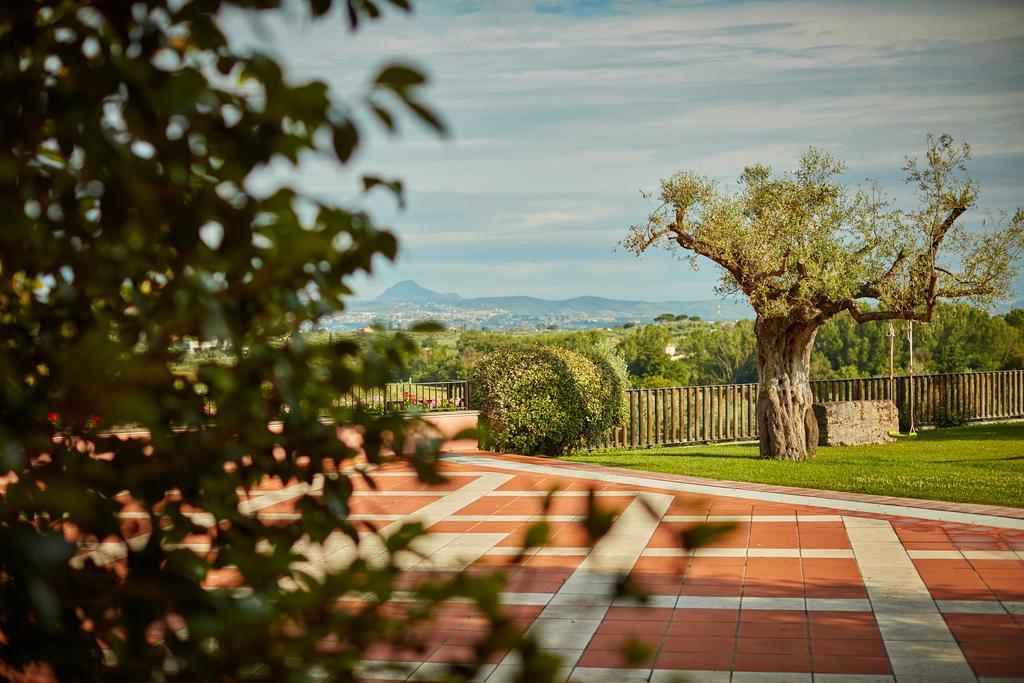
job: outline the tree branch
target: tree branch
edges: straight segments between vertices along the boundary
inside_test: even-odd
[[[887,282],[899,272],[899,270],[906,261],[907,254],[905,249],[901,249],[899,253],[894,261],[886,272],[880,276],[862,286],[858,292],[857,297],[866,297],[877,298],[880,294],[879,286]]]
[[[681,225],[682,211],[677,208],[677,221],[667,226],[666,230],[675,233],[675,241],[682,247],[710,259],[728,271],[735,279],[745,293],[750,294],[749,280],[737,263],[723,254],[712,252],[705,248],[703,244],[683,229]]]
[[[966,211],[967,207],[954,207],[932,237],[932,241],[930,249],[930,254],[934,256],[948,231],[959,217]]]
[[[931,321],[934,308],[934,301],[927,305],[924,311],[908,310],[894,310],[862,311],[856,301],[851,299],[845,302],[841,309],[848,310],[857,323],[862,323],[881,320],[913,320],[927,322]]]
[[[780,277],[786,274],[788,270],[788,260],[794,247],[790,244],[786,249],[779,267],[764,274],[765,277]]]

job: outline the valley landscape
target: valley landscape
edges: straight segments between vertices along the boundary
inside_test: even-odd
[[[349,303],[345,311],[321,320],[320,327],[331,332],[358,329],[377,324],[392,328],[402,328],[422,320],[437,320],[451,327],[486,328],[501,330],[517,330],[542,328],[575,329],[614,327],[629,323],[647,322],[664,313],[697,317],[703,320],[729,322],[753,317],[753,310],[743,301],[726,299],[647,301],[620,300],[594,296],[586,296],[557,300],[526,296],[464,297],[457,294],[437,292],[424,287],[412,280],[405,280],[397,283],[372,300],[355,300]]]

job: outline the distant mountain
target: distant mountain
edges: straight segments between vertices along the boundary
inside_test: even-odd
[[[411,302],[415,303],[430,302],[458,301],[462,299],[459,295],[450,293],[439,293],[421,286],[412,279],[398,282],[390,287],[375,298],[374,302]]]
[[[418,320],[432,319],[455,325],[509,329],[519,329],[553,325],[563,329],[587,327],[604,327],[631,322],[638,323],[649,322],[662,313],[683,314],[709,320],[731,321],[753,317],[753,312],[745,302],[736,300],[661,301],[657,302],[612,299],[594,296],[583,296],[560,300],[551,300],[528,296],[499,296],[466,298],[450,293],[440,293],[423,287],[413,280],[405,280],[394,284],[374,299],[350,302],[347,312],[323,322],[330,329],[353,328],[376,322],[402,326]]]

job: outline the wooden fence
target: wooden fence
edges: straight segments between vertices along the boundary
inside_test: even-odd
[[[407,410],[415,410],[429,412],[439,412],[466,409],[469,403],[469,384],[467,380],[454,380],[456,381],[390,383],[383,387],[371,388],[354,388],[347,394],[338,399],[338,404],[358,404],[369,410],[383,412],[391,412]]]
[[[627,392],[628,412],[626,425],[606,434],[599,448],[638,447],[757,439],[755,411],[757,384],[734,384],[650,389],[634,389]],[[900,412],[901,424],[905,425],[912,405],[915,425],[933,424],[944,416],[957,416],[968,421],[1017,418],[1024,417],[1024,370],[944,374],[896,377],[892,383],[885,377],[811,381],[811,386],[815,401],[893,399]]]

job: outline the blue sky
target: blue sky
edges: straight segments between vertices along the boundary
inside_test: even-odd
[[[357,171],[404,178],[409,207],[398,213],[385,202],[370,201],[369,208],[403,238],[400,259],[358,284],[358,294],[371,297],[399,279],[413,278],[428,288],[470,296],[520,294],[557,298],[588,294],[647,300],[710,298],[717,274],[709,264],[697,271],[661,252],[638,259],[616,247],[629,224],[642,221],[649,207],[638,191],[656,189],[660,178],[692,168],[731,183],[746,163],[763,162],[784,171],[809,144],[827,148],[850,164],[849,182],[878,178],[898,201],[907,196],[900,169],[905,155],[922,152],[926,132],[948,132],[974,145],[976,174],[982,184],[981,210],[966,217],[976,223],[985,212],[1024,204],[1024,2],[709,2],[436,0],[419,2],[412,17],[396,15],[351,36],[339,16],[311,24],[298,13],[274,20],[227,19],[230,34],[280,56],[294,78],[322,78],[340,95],[362,92],[373,69],[389,61],[415,62],[431,76],[427,97],[450,125],[452,138],[440,142],[409,122],[395,139],[377,130],[351,170],[342,172],[312,158],[295,171],[280,165],[262,174],[258,183],[290,182],[322,197],[349,203],[357,193]],[[1024,298],[1024,279],[1019,278],[1012,299]]]

